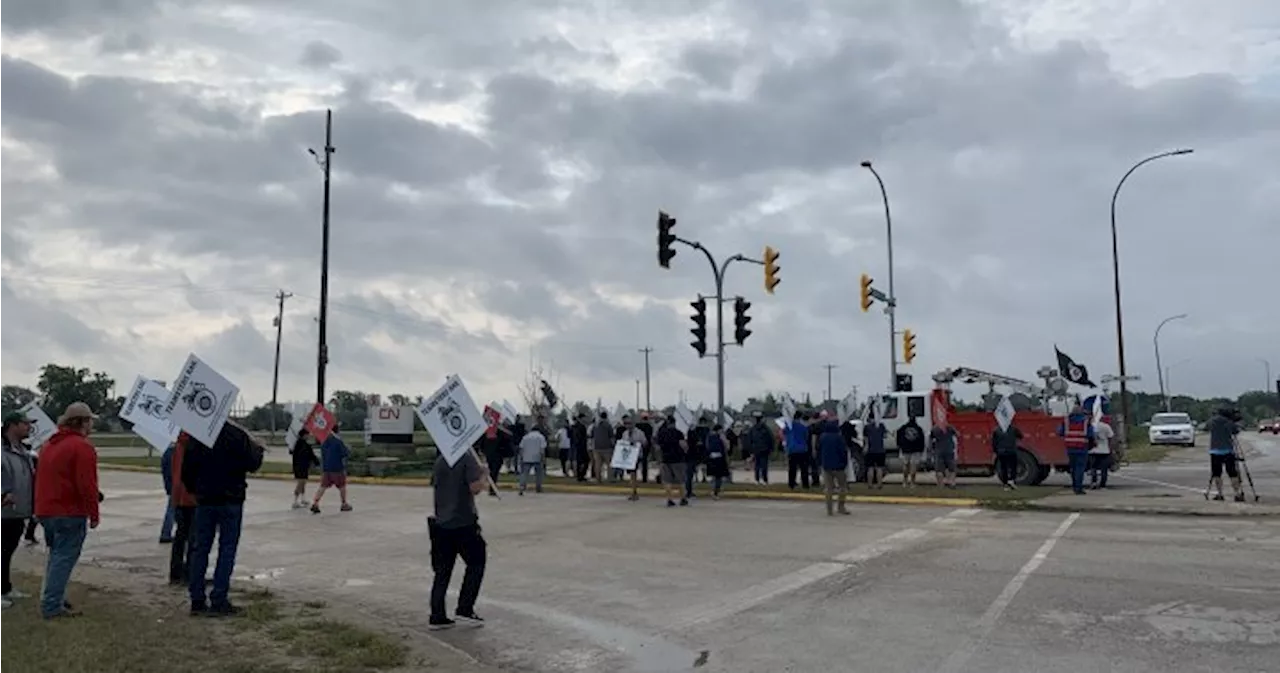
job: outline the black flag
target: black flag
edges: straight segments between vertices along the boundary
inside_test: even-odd
[[[547,381],[543,380],[541,382],[541,390],[546,400],[549,409],[553,409],[558,403],[558,397],[553,389]]]
[[[1069,356],[1065,354],[1055,346],[1059,370],[1061,375],[1069,381],[1076,384],[1094,388],[1098,387],[1089,378],[1088,370],[1085,366],[1077,363]]]

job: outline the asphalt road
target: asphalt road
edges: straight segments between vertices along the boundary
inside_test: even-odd
[[[1209,462],[1206,436],[1202,432],[1198,446],[1173,452],[1159,463],[1129,465],[1112,476],[1121,483],[1127,482],[1151,486],[1162,486],[1174,492],[1203,492],[1208,482],[1209,472]],[[1280,436],[1253,432],[1246,432],[1241,435],[1241,442],[1246,454],[1248,468],[1259,494],[1267,501],[1274,502],[1280,500],[1280,491],[1274,490],[1280,483]],[[1224,490],[1230,495],[1229,484],[1224,483]]]
[[[1251,673],[1273,670],[1280,652],[1280,519],[1222,519],[1054,513],[1014,513],[927,507],[853,506],[853,517],[827,518],[818,504],[785,502],[699,501],[689,508],[667,509],[651,498],[634,504],[615,497],[549,494],[481,501],[491,560],[479,609],[490,621],[484,629],[429,634],[485,663],[519,671],[751,672],[806,671],[1077,673],[1086,671]],[[352,513],[339,514],[334,500],[319,517],[289,509],[290,483],[253,481],[238,566],[240,579],[314,597],[412,629],[424,628],[429,570],[424,518],[431,504],[430,489],[354,486]],[[155,541],[164,498],[154,474],[103,472],[104,520],[86,547],[86,562],[138,572],[137,580],[161,582],[167,551]]]

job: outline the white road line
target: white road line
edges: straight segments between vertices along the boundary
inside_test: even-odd
[[[982,511],[978,509],[964,508],[933,519],[920,528],[907,528],[835,556],[833,560],[815,563],[788,574],[777,577],[721,599],[676,621],[676,629],[683,629],[720,620],[746,610],[776,597],[799,589],[850,569],[851,565],[860,564],[899,550],[928,535],[928,527],[951,524],[959,519],[971,517]]]
[[[1050,552],[1081,514],[1077,512],[1069,515],[1046,540],[1031,558],[1009,582],[976,623],[974,631],[962,647],[956,649],[939,669],[939,673],[958,673],[961,669],[972,657],[981,643],[987,639],[997,622],[1029,578],[1047,558]]]
[[[1117,473],[1110,476],[1113,479],[1123,479],[1157,485],[1179,490],[1197,493],[1203,493],[1204,489],[1197,488],[1155,480]],[[1207,476],[1204,483],[1208,484]]]

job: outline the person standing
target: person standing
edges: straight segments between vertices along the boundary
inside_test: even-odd
[[[570,428],[570,442],[576,465],[576,481],[581,482],[586,482],[589,469],[592,463],[588,440],[587,414],[579,413]]]
[[[518,475],[520,466],[519,447],[524,435],[529,431],[523,417],[517,415],[510,428],[511,442],[506,457],[509,462],[509,473]]]
[[[694,486],[700,466],[704,461],[706,453],[706,442],[711,430],[710,419],[704,416],[699,418],[697,424],[689,430],[686,444],[687,448],[685,456],[686,467],[684,478],[684,494],[686,498],[695,498]]]
[[[57,421],[57,430],[42,450],[42,466],[36,471],[35,488],[35,516],[40,519],[49,548],[41,602],[41,614],[46,619],[74,616],[75,612],[67,607],[65,599],[67,585],[80,557],[87,530],[97,528],[100,522],[97,459],[97,450],[88,440],[97,417],[86,403],[76,402],[69,405]]]
[[[1084,487],[1084,478],[1087,465],[1089,451],[1093,446],[1096,440],[1090,417],[1078,403],[1058,429],[1058,435],[1063,438],[1067,451],[1073,492],[1078,495],[1083,495],[1087,492]],[[1014,460],[1016,466],[1016,454]]]
[[[654,429],[648,413],[645,412],[640,415],[640,420],[635,426],[643,433],[645,440],[641,449],[641,453],[638,464],[641,481],[647,484],[649,479],[649,462],[651,458]]]
[[[821,434],[816,427],[827,417],[822,415],[822,411],[816,413],[812,412],[806,415],[806,421],[809,425],[809,455],[807,461],[810,468],[810,481],[814,488],[821,488],[821,457],[819,443]]]
[[[874,416],[869,418],[864,428],[865,444],[865,462],[867,470],[867,479],[869,488],[883,489],[886,469],[886,449],[885,442],[887,434],[887,428]]]
[[[667,498],[667,507],[677,506],[673,494],[680,494],[679,506],[687,506],[689,501],[682,491],[685,482],[686,458],[688,447],[684,434],[676,426],[674,419],[668,419],[659,430],[657,434],[657,441],[661,454],[661,473],[662,485]]]
[[[166,506],[159,535],[159,544],[165,544],[173,543],[174,511],[171,497],[172,491],[172,454],[175,446],[170,442],[162,454],[160,463],[162,482],[166,495]]]
[[[753,413],[753,425],[748,429],[745,443],[750,452],[755,480],[757,484],[769,485],[769,461],[776,447],[774,433],[767,425],[761,412],[757,411]]]
[[[638,501],[638,476],[640,465],[644,461],[648,439],[640,428],[632,422],[630,416],[623,416],[617,440],[632,444],[637,452],[637,469],[628,471],[631,488],[631,493],[628,498],[629,501]]]
[[[292,509],[302,509],[307,507],[306,489],[309,478],[310,470],[321,465],[319,458],[317,457],[308,432],[304,428],[298,434],[293,446],[289,447],[292,471],[295,482],[294,495]]]
[[[519,485],[518,495],[523,496],[526,490],[528,475],[532,472],[535,476],[535,489],[536,493],[542,493],[545,468],[545,459],[547,448],[547,440],[540,425],[536,425],[526,431],[519,445],[519,454],[520,468],[518,481]]]
[[[788,485],[791,490],[797,489],[797,470],[800,475],[800,482],[805,490],[810,489],[809,446],[809,429],[800,412],[796,412],[791,422],[785,429],[785,438],[788,463]]]
[[[573,466],[574,462],[572,453],[568,427],[567,423],[561,424],[556,433],[556,442],[558,456],[563,476],[567,478],[571,477],[571,470],[576,471]]]
[[[188,586],[190,582],[188,564],[194,542],[193,529],[197,502],[185,485],[181,477],[186,454],[191,438],[186,432],[180,432],[172,447],[172,473],[178,477],[173,480],[170,502],[174,510],[175,531],[170,552],[169,583],[174,586]]]
[[[212,447],[206,446],[193,437],[189,438],[181,467],[180,478],[197,503],[193,524],[194,539],[188,563],[190,610],[192,615],[233,616],[242,611],[229,600],[230,584],[235,565],[242,526],[244,504],[247,492],[247,474],[258,471],[262,465],[265,449],[251,437],[247,430],[228,420],[224,425]],[[205,576],[215,537],[218,544],[218,555],[214,574],[212,591],[206,596]]]
[[[1235,448],[1236,438],[1240,431],[1240,425],[1236,419],[1234,409],[1224,408],[1216,411],[1209,421],[1209,449],[1211,465],[1211,474],[1210,483],[1216,490],[1214,501],[1224,501],[1222,476],[1224,469],[1234,490],[1234,499],[1237,503],[1246,501],[1238,467]]]
[[[904,487],[914,489],[917,485],[917,473],[925,451],[926,439],[924,433],[915,416],[910,416],[905,424],[897,430],[895,439],[903,462],[903,481]]]
[[[24,442],[30,436],[31,422],[22,412],[12,412],[3,418],[3,486],[2,490],[3,514],[0,538],[3,544],[3,608],[9,608],[15,599],[26,598],[27,594],[15,589],[11,581],[11,560],[23,537],[27,523],[35,515],[35,466]]]
[[[1110,442],[1114,437],[1114,432],[1105,418],[1100,418],[1093,426],[1095,438],[1094,446],[1089,449],[1090,489],[1106,489],[1112,458]]]
[[[338,489],[341,503],[340,512],[350,512],[354,508],[348,503],[347,482],[347,465],[350,454],[350,450],[340,436],[335,423],[334,431],[329,434],[321,444],[321,454],[322,478],[313,500],[310,510],[313,515],[321,513],[320,504],[323,496],[328,488],[333,487]]]
[[[847,472],[849,456],[847,446],[838,421],[831,418],[829,413],[825,410],[820,413],[817,429],[819,436],[818,443],[827,515],[834,516],[835,512],[845,515],[851,514],[846,505],[848,486]],[[838,493],[838,507],[833,511],[833,501]]]
[[[474,609],[482,584],[487,560],[487,545],[481,533],[475,496],[487,488],[488,470],[477,461],[473,452],[467,451],[451,467],[443,455],[438,455],[434,467],[434,515],[428,518],[431,562],[434,575],[430,596],[429,630],[443,630],[454,626],[459,622],[448,617],[446,610],[446,598],[456,561],[460,556],[466,567],[455,614],[457,619],[476,626],[482,625],[484,620],[477,615]]]
[[[731,450],[724,426],[717,423],[713,428],[706,441],[707,451],[706,471],[711,480],[714,500],[719,500],[723,485],[731,477],[730,462]]]
[[[991,436],[991,446],[995,456],[998,479],[1004,486],[1004,490],[1016,490],[1017,454],[1019,443],[1024,436],[1021,430],[1015,425],[1011,423],[1007,429],[995,428]]]
[[[592,431],[592,476],[599,482],[605,482],[607,473],[609,482],[614,481],[610,466],[612,449],[615,441],[613,427],[609,421],[607,412],[601,411]]]
[[[958,432],[949,422],[944,425],[931,428],[929,442],[934,458],[935,476],[938,487],[956,488]]]

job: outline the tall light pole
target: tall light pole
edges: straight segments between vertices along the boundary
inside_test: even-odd
[[[1172,321],[1187,318],[1188,314],[1178,314],[1167,318],[1160,322],[1154,332],[1153,341],[1160,392],[1166,412],[1170,411],[1170,399],[1166,392],[1166,385],[1164,373],[1161,363],[1161,358],[1159,344],[1159,337],[1161,329],[1168,323]]]
[[[652,411],[651,400],[650,373],[650,355],[654,350],[650,347],[646,347],[638,351],[644,355],[645,369],[645,411]]]
[[[827,389],[826,400],[833,400],[832,371],[839,366],[835,364],[827,364],[822,366],[826,369],[827,375]]]
[[[869,170],[877,180],[881,192],[885,215],[887,237],[888,269],[888,298],[885,311],[889,319],[889,327],[891,363],[890,372],[891,381],[889,391],[897,391],[897,363],[896,300],[894,288],[894,272],[891,213],[886,189],[882,179],[869,160],[863,160],[860,165]]]
[[[1130,421],[1130,407],[1127,392],[1127,373],[1124,344],[1117,229],[1116,222],[1116,203],[1121,190],[1128,178],[1140,167],[1155,160],[1192,153],[1193,149],[1178,149],[1150,156],[1134,164],[1122,177],[1115,188],[1111,202],[1110,216],[1113,264],[1114,298],[1116,324],[1121,415],[1119,422],[1119,435],[1122,447],[1127,449],[1128,441],[1128,429]]]
[[[1265,367],[1266,383],[1263,389],[1264,392],[1269,392],[1272,385],[1274,385],[1274,379],[1272,379],[1272,370],[1270,361],[1264,358],[1258,357],[1260,358],[1256,358],[1259,362],[1263,363]]]
[[[1173,388],[1171,380],[1171,371],[1181,366],[1190,362],[1192,358],[1185,358],[1177,362],[1164,368],[1164,380],[1170,399],[1173,395]],[[1166,407],[1166,411],[1171,411],[1170,407]]]
[[[328,278],[330,230],[330,192],[332,156],[336,151],[332,144],[332,109],[326,110],[325,143],[323,150],[323,158],[313,149],[307,149],[323,171],[322,237],[320,301],[318,323],[317,397],[317,402],[322,405],[326,404],[325,390],[326,386],[325,376],[328,359],[326,338],[327,324]]]

